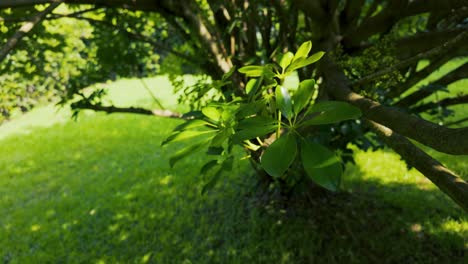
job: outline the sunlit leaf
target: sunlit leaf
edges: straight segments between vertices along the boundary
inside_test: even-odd
[[[302,81],[299,85],[298,89],[295,92],[292,98],[293,100],[293,105],[294,113],[298,114],[299,113],[300,113],[307,104],[311,98],[314,90],[315,82],[313,79],[309,79]]]
[[[166,139],[161,143],[161,146],[171,143],[189,140],[193,140],[198,137],[212,133],[217,132],[214,130],[207,130],[203,131],[195,130],[184,130],[184,131],[176,133],[173,134]]]
[[[308,113],[316,116],[306,121],[300,126],[317,125],[328,124],[340,122],[346,120],[355,119],[361,117],[361,111],[357,108],[349,104],[344,102],[334,101],[323,101],[317,103],[313,105],[308,109]]]
[[[281,68],[285,69],[291,62],[294,56],[295,55],[291,52],[286,52],[288,53],[283,54],[280,61],[279,66],[280,64]]]
[[[251,66],[246,66],[242,67],[238,70],[239,72],[244,74],[249,77],[258,77],[262,75],[264,66],[249,65]]]
[[[219,121],[221,116],[222,112],[219,108],[212,106],[209,106],[202,108],[202,113],[207,117],[214,121]]]
[[[286,88],[282,86],[278,86],[275,93],[277,106],[281,112],[286,118],[291,119],[293,116],[292,100],[290,95]]]
[[[300,47],[298,49],[294,56],[293,61],[297,60],[298,59],[303,57],[307,57],[312,47],[312,43],[311,41],[307,41],[307,42],[302,43]]]
[[[321,51],[314,54],[307,58],[304,57],[300,58],[299,58],[291,63],[287,69],[287,71],[293,71],[298,69],[309,65],[318,61],[319,59],[326,53]]]

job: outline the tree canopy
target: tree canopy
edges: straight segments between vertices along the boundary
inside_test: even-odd
[[[83,91],[89,85],[119,76],[146,76],[164,72],[174,75],[174,84],[185,92],[184,99],[197,111],[213,102],[228,104],[237,100],[249,100],[249,80],[253,77],[267,76],[263,72],[258,76],[246,75],[245,65],[280,67],[286,54],[297,54],[304,43],[312,42],[310,55],[322,51],[326,54],[316,63],[303,65],[295,69],[299,82],[314,78],[317,82],[318,91],[313,101],[344,101],[362,111],[362,119],[342,122],[305,131],[328,147],[346,154],[348,142],[363,148],[378,147],[384,144],[396,151],[408,164],[421,172],[464,209],[468,211],[468,184],[421,149],[414,141],[441,152],[454,155],[468,155],[468,127],[464,127],[467,118],[446,122],[446,117],[468,102],[467,93],[453,94],[440,100],[426,101],[430,96],[447,90],[448,85],[468,77],[468,67],[466,61],[452,71],[422,86],[414,86],[445,64],[455,58],[466,57],[468,4],[467,0],[373,0],[296,0],[225,1],[211,0],[162,1],[144,0],[70,0],[66,1],[44,0],[5,0],[0,2],[0,32],[2,39],[0,54],[0,96],[2,100],[0,110],[5,117],[14,107],[27,108],[34,104],[29,101],[44,96],[59,96],[63,103],[70,101],[75,110],[84,109],[110,112],[127,112],[185,118],[194,116],[133,107],[127,108],[111,105],[101,101],[103,90]],[[208,76],[195,85],[187,86],[180,82],[176,76],[187,72]],[[263,148],[251,151],[252,158],[267,153]],[[313,113],[303,111],[304,118],[314,118]],[[270,81],[282,84],[277,76],[270,76]]]

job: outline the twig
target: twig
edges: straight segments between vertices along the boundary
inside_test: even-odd
[[[165,110],[165,108],[150,89],[144,80],[140,78],[140,80],[143,86],[147,91],[150,95],[156,104],[163,110]]]
[[[44,18],[62,3],[64,1],[56,1],[52,3],[43,11],[39,12],[35,15],[28,21],[22,25],[18,31],[13,34],[13,35],[7,42],[0,50],[0,62],[4,60],[4,59],[14,48],[21,40],[25,36],[39,23],[44,20]]]
[[[367,76],[355,81],[350,84],[354,86],[365,84],[378,78],[382,76],[390,73],[397,70],[408,66],[422,59],[428,58],[430,57],[451,49],[454,45],[463,40],[468,35],[468,31],[464,31],[452,39],[446,42],[442,45],[434,48],[422,53],[420,53],[410,58],[396,64],[390,67]]]

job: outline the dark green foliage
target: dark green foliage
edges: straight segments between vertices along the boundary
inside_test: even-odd
[[[309,126],[338,123],[345,120],[359,118],[360,110],[343,102],[329,101],[315,103],[313,99],[315,82],[312,78],[305,80],[298,84],[295,90],[290,92],[283,86],[285,79],[294,74],[296,70],[315,62],[323,56],[322,52],[307,56],[313,44],[309,41],[301,45],[296,53],[287,52],[280,56],[278,64],[252,65],[241,67],[238,71],[251,78],[247,84],[245,92],[240,96],[231,99],[224,97],[210,103],[201,109],[203,116],[200,120],[188,121],[185,126],[179,126],[162,144],[182,141],[189,145],[174,154],[170,160],[171,166],[177,161],[204,145],[208,145],[208,152],[217,156],[219,169],[215,170],[211,179],[203,190],[213,186],[220,176],[222,170],[230,171],[225,162],[233,159],[232,149],[234,145],[240,145],[244,147],[253,163],[263,168],[274,181],[286,182],[287,188],[293,188],[301,179],[293,179],[291,175],[299,175],[294,170],[292,164],[297,160],[304,168],[305,174],[317,184],[332,191],[336,191],[339,187],[341,175],[341,163],[334,153],[321,145],[304,139]],[[212,160],[204,166],[204,172],[216,164]],[[193,138],[202,138],[202,143],[193,143]],[[222,78],[227,81],[232,71]],[[305,118],[310,113],[312,117]]]

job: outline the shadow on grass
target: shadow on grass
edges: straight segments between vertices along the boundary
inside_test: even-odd
[[[160,141],[169,134],[175,122],[151,118],[124,117],[117,115],[105,118],[95,117],[80,124],[67,124],[36,131],[34,135],[15,137],[2,141],[0,150],[5,159],[0,162],[0,214],[4,216],[0,221],[0,259],[5,263],[44,263],[48,262],[91,263],[139,262],[144,263],[463,263],[466,251],[466,228],[455,229],[467,221],[462,212],[453,207],[437,190],[423,190],[412,184],[383,184],[377,181],[354,180],[351,184],[353,192],[344,192],[333,195],[313,195],[309,201],[286,201],[275,199],[264,203],[252,189],[254,178],[248,174],[244,164],[238,164],[231,175],[226,175],[217,187],[206,195],[200,196],[200,177],[197,173],[206,156],[198,155],[182,162],[174,169],[169,168],[167,158],[173,149],[159,148]],[[355,167],[353,172],[359,174],[359,167]]]

